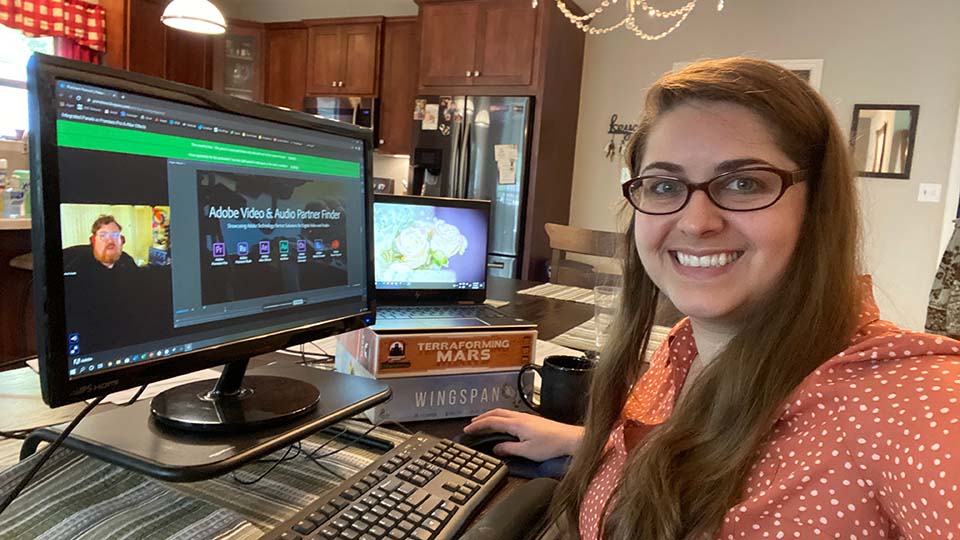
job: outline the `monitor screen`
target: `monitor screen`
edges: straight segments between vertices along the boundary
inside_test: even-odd
[[[365,130],[223,97],[177,85],[149,86],[150,79],[97,68],[59,69],[40,60],[31,66],[33,161],[41,200],[34,203],[35,259],[41,259],[39,296],[47,305],[40,345],[47,403],[73,402],[100,389],[130,387],[367,324],[372,321],[369,194],[370,137]]]
[[[428,289],[439,290],[470,289],[485,289],[488,229],[490,202],[439,198],[390,196],[377,195],[374,204],[374,243],[375,283],[378,290]]]

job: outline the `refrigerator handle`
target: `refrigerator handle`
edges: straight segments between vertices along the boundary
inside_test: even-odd
[[[453,161],[451,165],[451,174],[443,196],[455,198],[459,198],[459,187],[462,181],[461,179],[464,167],[463,142],[467,125],[465,111],[464,118],[461,122],[459,130],[456,130],[456,138],[453,142],[453,151],[451,157]],[[458,98],[454,97],[452,99],[456,100]]]
[[[459,171],[456,197],[461,198],[468,198],[468,184],[470,176],[469,173],[471,161],[470,160],[472,120],[465,116],[464,119],[463,141],[461,154],[463,157],[463,164]]]

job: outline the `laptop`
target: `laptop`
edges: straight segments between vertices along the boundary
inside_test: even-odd
[[[537,327],[534,323],[513,317],[484,304],[486,297],[488,228],[490,219],[490,202],[481,200],[375,194],[373,215],[375,288],[377,301],[377,321],[373,329],[421,329],[508,328],[512,330]]]

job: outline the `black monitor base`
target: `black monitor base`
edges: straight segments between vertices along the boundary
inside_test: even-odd
[[[95,412],[83,420],[63,442],[63,446],[165,481],[185,482],[209,479],[230,471],[250,461],[292,444],[325,427],[359,413],[388,399],[390,395],[390,388],[380,381],[291,364],[289,355],[264,355],[284,363],[251,370],[250,374],[294,379],[309,383],[319,390],[321,399],[315,408],[289,421],[261,429],[249,429],[233,433],[212,433],[172,429],[157,421],[146,399],[129,406]],[[33,431],[21,447],[21,460],[35,452],[40,442],[55,440],[66,424]]]
[[[216,384],[211,380],[194,382],[171,388],[155,396],[151,403],[151,411],[157,421],[172,428],[192,431],[225,433],[259,429],[287,422],[312,411],[320,401],[320,393],[315,385],[294,378],[262,375],[245,375],[248,359],[242,359],[226,365]]]

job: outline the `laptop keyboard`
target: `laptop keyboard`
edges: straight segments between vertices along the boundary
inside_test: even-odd
[[[381,307],[377,309],[377,319],[413,319],[436,318],[505,318],[506,314],[486,305],[477,305],[473,306],[418,306],[396,307]]]

